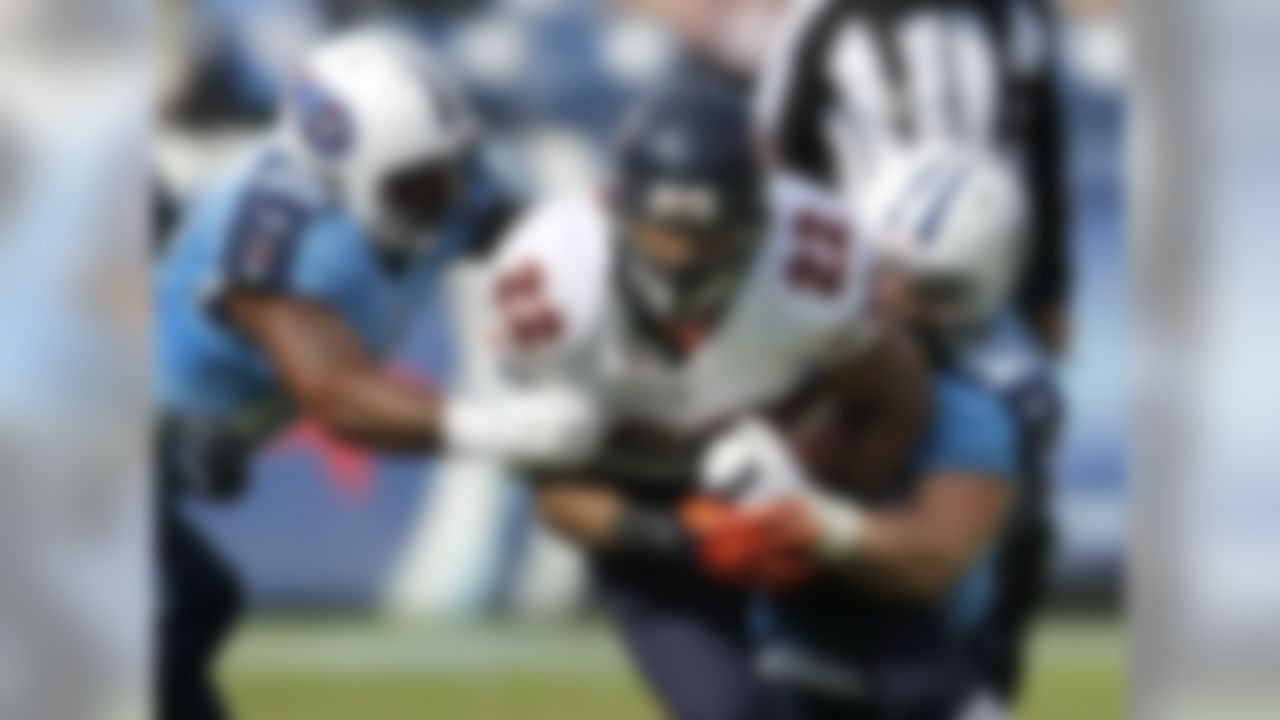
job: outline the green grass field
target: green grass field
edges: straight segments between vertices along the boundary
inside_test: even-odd
[[[224,664],[222,677],[239,720],[411,720],[415,718],[553,720],[653,720],[661,716],[634,677],[607,629],[595,624],[486,624],[474,626],[427,626],[368,621],[301,618],[275,618],[252,621],[238,635]],[[1124,716],[1123,638],[1115,621],[1064,618],[1046,621],[1036,637],[1030,688],[1019,716],[1023,720],[1107,720]]]

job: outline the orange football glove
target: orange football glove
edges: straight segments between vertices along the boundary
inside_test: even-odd
[[[813,565],[807,550],[810,540],[804,524],[790,504],[758,510],[744,509],[722,501],[705,498],[695,498],[685,502],[680,509],[680,519],[694,540],[695,550],[700,565],[713,579],[728,584],[777,591],[785,590],[807,581],[813,575]]]
[[[755,554],[761,538],[750,515],[728,503],[708,498],[695,498],[687,501],[679,508],[680,519],[693,540],[695,554],[701,568],[715,580],[731,585],[744,585],[748,583]]]
[[[770,504],[753,511],[762,537],[756,560],[757,585],[772,590],[785,590],[808,581],[815,574],[814,549],[819,537],[819,531],[807,504],[802,501],[789,499]]]

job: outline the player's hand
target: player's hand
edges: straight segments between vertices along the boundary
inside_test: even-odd
[[[852,500],[834,497],[812,488],[809,492],[770,503],[756,509],[765,536],[769,538],[769,543],[763,554],[772,552],[786,554],[801,552],[817,562],[828,564],[840,564],[855,550],[865,525],[865,514],[861,507]]]
[[[790,525],[772,514],[742,507],[719,500],[707,498],[695,498],[685,502],[680,509],[681,520],[693,541],[697,560],[701,568],[716,581],[733,586],[750,587],[776,592],[784,591],[807,581],[813,575],[813,563],[807,551],[810,540]]]
[[[454,399],[447,404],[444,421],[446,443],[451,451],[483,455],[510,462],[534,465],[566,465],[580,463],[596,451],[603,425],[603,418],[597,404],[583,394],[570,389],[556,386],[509,393],[499,397],[480,400]]]
[[[699,470],[699,486],[701,491],[745,507],[755,507],[804,493],[813,483],[778,433],[764,419],[750,417],[736,423],[711,441],[702,457]]]

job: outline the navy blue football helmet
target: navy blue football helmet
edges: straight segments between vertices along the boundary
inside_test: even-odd
[[[612,198],[620,223],[623,247],[621,269],[625,286],[649,313],[663,319],[707,318],[716,314],[731,296],[757,244],[765,213],[761,174],[754,151],[749,111],[745,100],[733,90],[710,81],[678,79],[641,103],[627,122],[616,149]]]

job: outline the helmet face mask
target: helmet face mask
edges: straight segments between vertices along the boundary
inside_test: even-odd
[[[441,225],[460,194],[462,181],[460,169],[452,162],[433,162],[411,165],[384,175],[377,192],[377,201],[380,207],[376,214],[382,219],[377,229],[378,241],[389,244],[402,250],[419,251],[429,246],[435,230]]]
[[[641,219],[626,223],[623,229],[623,259],[625,275],[653,314],[672,321],[704,320],[719,314],[739,286],[743,270],[751,254],[755,230],[749,227],[716,231],[703,231],[659,224]]]
[[[677,80],[641,104],[625,127],[617,149],[612,203],[619,220],[617,235],[621,246],[621,277],[647,314],[658,320],[677,323],[704,323],[718,317],[730,302],[761,236],[763,212],[762,182],[751,139],[749,115],[739,96],[725,87],[705,81]]]

